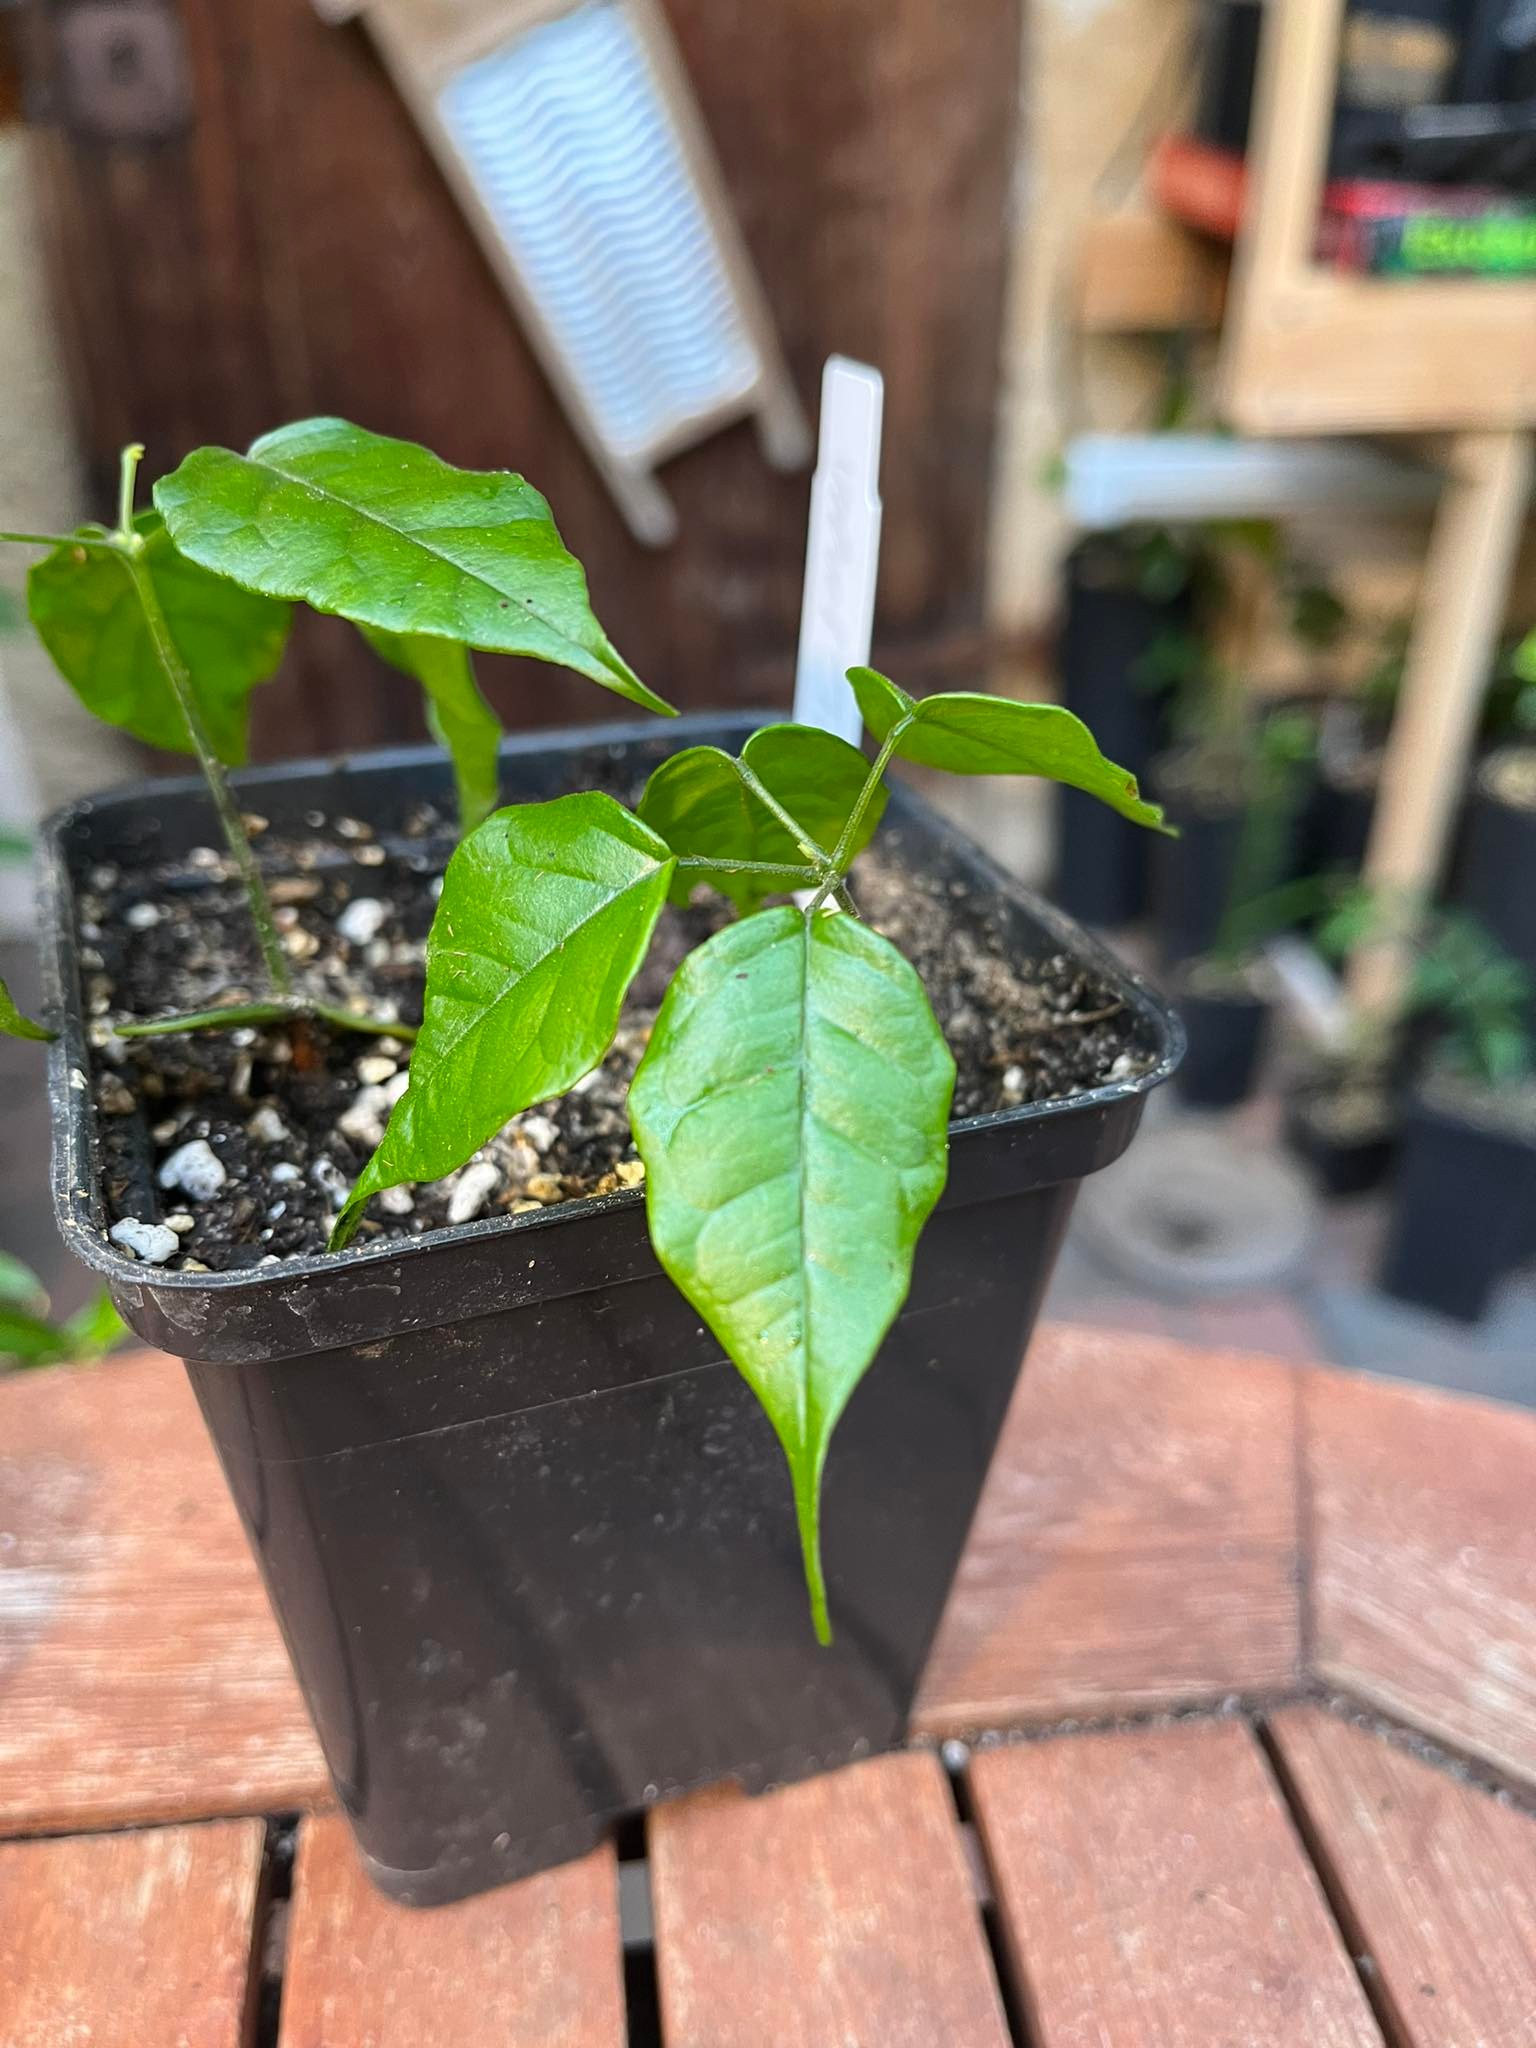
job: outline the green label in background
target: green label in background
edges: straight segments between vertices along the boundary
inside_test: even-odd
[[[1474,217],[1426,214],[1374,223],[1371,238],[1371,269],[1386,274],[1431,275],[1536,276],[1536,212],[1503,211]]]

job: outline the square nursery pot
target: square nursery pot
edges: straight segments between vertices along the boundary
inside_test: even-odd
[[[1181,1030],[1158,999],[1058,913],[1024,893],[937,816],[898,790],[883,842],[905,861],[964,887],[1023,953],[1063,949],[1086,960],[1124,1000],[1151,1065],[1135,1080],[953,1124],[950,1182],[921,1242],[910,1299],[837,1431],[826,1477],[825,1548],[836,1643],[819,1650],[810,1628],[783,1454],[753,1396],[651,1255],[640,1190],[239,1273],[165,1273],[130,1262],[106,1241],[73,908],[76,880],[97,861],[131,864],[184,854],[212,829],[201,787],[182,781],[81,802],[52,822],[45,860],[52,1002],[63,1026],[51,1065],[57,1210],[69,1246],[100,1273],[136,1333],[183,1358],[257,1556],[337,1787],[375,1882],[392,1897],[421,1905],[451,1900],[582,1853],[625,1813],[725,1776],[758,1790],[900,1742],[1079,1180],[1125,1150],[1150,1090],[1176,1067]],[[316,809],[364,818],[387,840],[414,798],[448,794],[441,758],[416,751],[251,773],[241,785],[279,834]],[[511,742],[503,758],[504,797],[531,800],[648,769],[677,746],[705,741],[738,748],[758,720],[694,719]]]
[[[1529,1256],[1536,1233],[1536,1131],[1528,1117],[1502,1124],[1420,1090],[1409,1102],[1405,1115],[1400,1158],[1379,1274],[1380,1288],[1393,1297],[1462,1322],[1476,1322],[1485,1315],[1500,1284]]]

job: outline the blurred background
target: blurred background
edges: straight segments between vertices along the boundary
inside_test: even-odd
[[[548,495],[610,633],[640,673],[682,707],[787,707],[794,678],[817,386],[830,352],[878,365],[885,378],[884,520],[873,659],[910,691],[967,687],[1066,700],[1181,822],[1182,839],[1156,843],[1087,803],[1031,786],[962,783],[935,794],[1000,858],[1176,991],[1193,1041],[1182,1089],[1125,1164],[1086,1192],[1050,1306],[1056,1314],[1356,1365],[1536,1401],[1536,545],[1529,520],[1536,395],[1536,10],[1517,0],[1153,0],[972,0],[897,9],[880,0],[0,0],[0,508],[7,526],[48,529],[110,514],[120,446],[142,439],[151,476],[203,441],[240,446],[279,421],[334,411],[472,466],[520,468]],[[145,766],[84,716],[29,638],[20,604],[26,557],[0,558],[0,812],[8,979],[29,994],[27,836],[48,806]],[[283,677],[256,697],[257,759],[419,739],[420,695],[336,622],[303,614]],[[0,1052],[0,1240],[74,1301],[43,1203],[44,1116],[27,1047]],[[486,658],[482,680],[512,730],[601,716],[592,692],[551,669]]]

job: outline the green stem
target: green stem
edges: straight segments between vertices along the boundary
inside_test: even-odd
[[[839,889],[851,863],[851,852],[864,817],[881,783],[885,771],[910,720],[910,715],[898,721],[884,741],[850,813],[828,864],[831,871],[823,880],[807,910],[807,916],[814,916],[830,895]]]
[[[145,452],[143,444],[131,444],[122,451],[120,465],[118,515],[118,534],[125,539],[134,532],[134,501],[137,472]]]
[[[183,718],[217,813],[225,841],[239,871],[259,945],[271,984],[281,994],[291,994],[293,985],[289,964],[280,942],[265,889],[255,857],[221,763],[204,726],[189,675],[169,629],[151,575],[143,559],[143,539],[126,529],[115,537],[117,551],[134,586],[154,651]],[[133,449],[124,453],[125,490],[131,492],[130,460],[137,461]]]
[[[408,1043],[416,1038],[418,1028],[395,1020],[357,1014],[336,1005],[296,995],[287,998],[211,1007],[204,1010],[112,1025],[113,1035],[123,1038],[152,1037],[205,1029],[284,1021],[307,1016],[318,1018],[338,1028],[375,1036],[394,1036]]]
[[[815,884],[823,878],[826,869],[821,865],[813,866],[738,860],[705,856],[678,857],[677,866],[681,869],[705,869],[723,872],[767,874],[791,879],[806,885]]]
[[[829,863],[827,854],[775,798],[744,760],[736,758],[733,763],[746,786],[770,812],[796,842],[818,873],[825,874]]]
[[[116,551],[116,541],[114,536],[73,534],[64,535],[9,531],[0,531],[0,543],[5,543],[54,549],[64,547],[89,547]]]

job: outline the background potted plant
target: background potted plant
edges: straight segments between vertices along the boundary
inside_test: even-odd
[[[470,644],[559,660],[647,708],[663,708],[606,640],[541,498],[517,477],[457,472],[424,451],[326,420],[190,457],[136,513],[130,452],[117,525],[39,544],[31,611],[66,676],[98,712],[196,753],[205,780],[85,801],[53,823],[47,871],[56,1184],[64,1230],[140,1334],[183,1355],[262,1565],[342,1799],[378,1882],[416,1903],[451,1898],[581,1851],[621,1812],[723,1774],[760,1786],[899,1739],[1078,1180],[1128,1144],[1146,1093],[1177,1062],[1178,1031],[1146,989],[884,778],[896,759],[959,773],[1036,773],[1088,789],[1141,824],[1159,820],[1068,711],[958,693],[916,702],[869,670],[853,677],[876,757],[814,730],[684,720],[679,752],[644,725],[503,746],[495,809],[452,846],[449,767],[421,754],[255,772],[230,789],[249,693],[275,665],[292,602],[349,616],[424,680],[466,818],[493,799],[466,757],[486,720],[464,688]]]
[[[1412,925],[1414,958],[1409,1005],[1432,1020],[1438,1032],[1423,1071],[1408,1096],[1379,1281],[1385,1292],[1459,1320],[1475,1321],[1485,1313],[1497,1285],[1529,1252],[1536,1229],[1536,1079],[1529,1019],[1533,985],[1530,974],[1474,920],[1459,911],[1439,911]]]
[[[1504,657],[1490,695],[1490,723],[1498,741],[1477,766],[1468,798],[1456,891],[1459,902],[1485,925],[1503,947],[1536,976],[1536,635],[1535,631]]]

